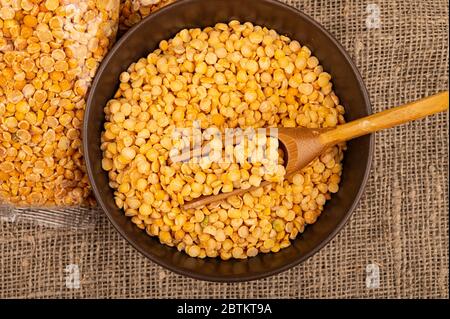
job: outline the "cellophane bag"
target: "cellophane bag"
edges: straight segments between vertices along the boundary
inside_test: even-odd
[[[82,153],[81,131],[87,92],[101,61],[115,40],[119,22],[119,0],[0,0],[0,216],[9,220],[30,219],[38,223],[74,227],[90,227],[95,220],[97,210],[91,192]]]
[[[177,0],[120,0],[120,12],[119,33],[121,34],[139,22],[144,18],[152,13],[169,4]]]

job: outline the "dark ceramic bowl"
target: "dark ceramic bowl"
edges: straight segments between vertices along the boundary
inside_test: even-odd
[[[259,25],[274,29],[308,46],[318,58],[326,71],[332,74],[336,92],[346,109],[346,120],[349,121],[371,114],[371,107],[367,92],[362,79],[355,66],[340,44],[321,26],[309,17],[293,8],[276,1],[268,0],[187,0],[177,2],[160,10],[148,17],[124,35],[115,45],[102,63],[92,84],[87,102],[83,132],[86,164],[92,188],[98,202],[114,226],[130,244],[151,260],[177,273],[203,280],[229,282],[259,279],[284,271],[302,262],[319,250],[335,236],[348,220],[362,195],[369,173],[373,149],[373,137],[367,136],[349,142],[343,166],[343,175],[339,192],[328,201],[324,211],[316,223],[310,226],[287,248],[277,253],[262,254],[245,260],[233,260],[223,261],[217,258],[196,259],[167,246],[160,244],[158,240],[150,237],[134,225],[114,203],[112,190],[108,185],[108,174],[101,169],[100,137],[104,121],[103,108],[118,88],[119,76],[133,62],[153,51],[161,40],[170,38],[183,28],[204,27],[236,19],[242,22],[249,21]]]

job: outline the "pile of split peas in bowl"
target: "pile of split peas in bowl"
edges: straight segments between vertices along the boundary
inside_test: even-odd
[[[330,196],[339,189],[345,143],[332,147],[306,167],[290,177],[285,176],[282,150],[268,148],[270,154],[280,155],[267,171],[264,162],[246,161],[240,154],[253,151],[254,141],[246,141],[244,149],[230,151],[232,161],[224,162],[203,158],[180,162],[170,160],[171,152],[183,144],[172,135],[179,128],[193,128],[197,122],[199,131],[214,128],[221,132],[233,128],[250,128],[291,127],[328,128],[344,123],[344,110],[333,90],[330,74],[324,71],[317,58],[312,55],[309,48],[273,30],[247,22],[231,21],[202,29],[198,28],[182,30],[171,39],[162,41],[156,50],[132,64],[120,76],[119,90],[104,108],[106,119],[101,145],[103,153],[102,166],[108,173],[116,204],[134,224],[151,236],[157,236],[162,244],[175,247],[193,257],[219,257],[224,260],[232,258],[240,259],[255,256],[259,253],[277,252],[289,246],[291,241],[304,231],[306,225],[315,223]],[[234,189],[256,187],[263,181],[271,181],[269,185],[248,192],[241,196],[232,196],[223,201],[194,209],[184,210],[182,205],[200,196],[230,192]],[[270,138],[257,135],[255,140],[266,145],[278,145]]]

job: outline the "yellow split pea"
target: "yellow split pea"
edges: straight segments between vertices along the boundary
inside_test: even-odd
[[[193,257],[247,258],[261,253],[276,252],[288,246],[305,227],[317,220],[331,194],[337,192],[341,174],[344,145],[339,145],[331,148],[291,178],[285,179],[281,173],[271,185],[237,196],[233,196],[222,202],[197,209],[183,210],[182,204],[200,196],[258,185],[262,179],[271,179],[262,171],[262,163],[238,161],[248,149],[230,155],[234,162],[227,163],[204,160],[172,163],[168,158],[172,149],[183,144],[171,136],[175,128],[193,128],[195,120],[199,122],[202,129],[213,127],[223,132],[228,128],[302,127],[317,128],[333,127],[344,122],[344,110],[332,88],[331,75],[326,73],[308,48],[272,30],[251,24],[233,21],[227,24],[220,23],[208,28],[183,30],[170,40],[161,42],[158,49],[134,63],[121,75],[119,88],[115,96],[105,107],[106,121],[102,136],[103,168],[108,172],[116,203],[135,224],[152,236],[157,236],[163,244],[175,247]]]

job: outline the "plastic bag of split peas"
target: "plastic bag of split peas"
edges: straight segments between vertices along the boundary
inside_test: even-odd
[[[171,3],[177,0],[120,0],[120,17],[119,30],[122,34],[124,32],[150,14]]]
[[[0,0],[0,216],[26,208],[49,208],[49,213],[58,214],[58,208],[77,207],[89,207],[94,204],[82,155],[81,129],[87,91],[101,61],[115,40],[119,22],[119,0]]]

